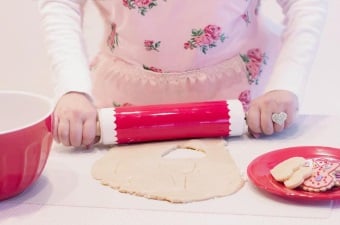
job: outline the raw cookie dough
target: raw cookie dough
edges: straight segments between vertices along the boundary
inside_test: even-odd
[[[164,200],[176,203],[182,203],[202,200],[229,195],[236,192],[244,185],[244,181],[238,169],[226,148],[224,139],[195,139],[193,140],[169,141],[163,142],[138,144],[113,147],[110,151],[93,165],[92,174],[94,178],[100,180],[102,184],[107,185],[122,192],[159,200]],[[199,158],[176,158],[170,159],[163,156],[179,148],[204,152],[206,156]]]

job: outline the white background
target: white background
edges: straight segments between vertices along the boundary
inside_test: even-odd
[[[0,90],[21,90],[34,92],[49,96],[53,96],[53,85],[52,78],[39,21],[39,16],[37,8],[37,0],[0,0]],[[311,75],[306,87],[305,98],[304,102],[301,108],[301,113],[316,114],[340,114],[340,105],[337,101],[340,93],[340,87],[338,84],[340,81],[340,73],[338,67],[340,63],[340,59],[339,55],[340,51],[340,0],[329,0],[329,13],[324,31],[322,37],[319,51],[312,69]],[[96,53],[101,36],[101,22],[97,11],[93,6],[92,0],[88,0],[84,28],[85,36],[88,46],[88,51],[91,57]],[[263,0],[263,5],[265,9],[276,22],[282,19],[279,8],[275,4],[276,0]]]

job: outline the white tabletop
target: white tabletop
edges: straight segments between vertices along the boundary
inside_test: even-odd
[[[266,193],[255,188],[250,181],[246,182],[245,186],[235,194],[221,198],[198,202],[183,204],[172,204],[167,202],[148,199],[121,193],[102,185],[91,177],[90,171],[93,163],[107,152],[108,147],[98,147],[88,150],[72,149],[58,145],[54,145],[45,169],[39,180],[26,191],[17,197],[0,202],[0,225],[19,224],[31,225],[50,224],[76,225],[95,224],[163,224],[226,224],[230,221],[234,221],[240,224],[289,224],[310,225],[317,224],[328,225],[339,224],[340,218],[340,200],[317,202],[305,202],[289,200]],[[247,180],[246,170],[249,163],[258,156],[272,150],[288,147],[309,145],[318,146],[340,147],[340,116],[312,116],[305,115],[299,117],[297,124],[279,135],[255,140],[246,136],[228,139],[228,149]]]

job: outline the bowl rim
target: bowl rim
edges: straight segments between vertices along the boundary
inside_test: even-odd
[[[3,94],[10,94],[23,95],[32,97],[43,100],[45,102],[49,105],[49,110],[38,119],[27,124],[23,126],[11,129],[3,130],[5,131],[0,131],[0,135],[2,135],[12,133],[17,131],[22,130],[37,124],[46,119],[50,116],[52,115],[54,108],[54,104],[51,98],[48,97],[41,94],[36,93],[27,91],[13,90],[0,90],[0,95]]]

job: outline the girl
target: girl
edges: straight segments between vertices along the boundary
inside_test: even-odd
[[[316,51],[326,12],[326,0],[277,0],[285,16],[283,32],[274,32],[262,15],[260,0],[213,0],[209,1],[197,0],[95,0],[105,23],[105,30],[103,44],[95,60],[90,63],[86,53],[82,32],[83,8],[86,0],[39,0],[39,6],[42,17],[42,24],[46,34],[48,50],[56,77],[56,96],[58,100],[54,113],[54,137],[56,141],[68,146],[90,145],[95,139],[97,108],[129,104],[140,105],[230,99],[241,99],[247,114],[248,129],[254,136],[271,134],[282,131],[294,122],[301,100],[301,94]],[[272,114],[285,112],[288,116],[283,125],[272,121]]]

